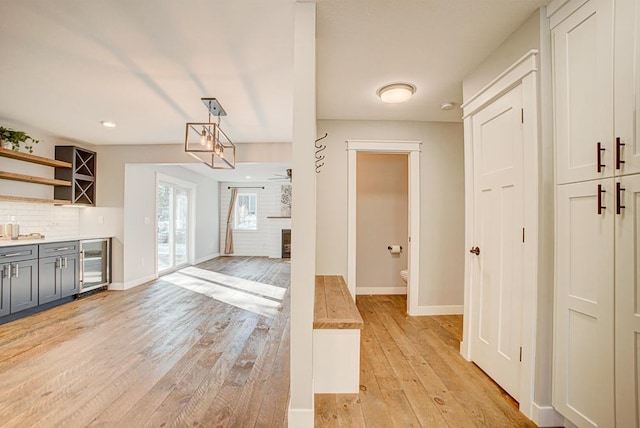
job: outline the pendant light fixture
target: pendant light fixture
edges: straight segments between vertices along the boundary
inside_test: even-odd
[[[186,123],[185,146],[185,151],[209,166],[214,169],[235,169],[236,147],[229,139],[220,127],[221,117],[227,114],[216,98],[201,98],[201,99],[208,111],[208,122],[204,123],[200,122],[192,122]],[[212,121],[212,116],[217,116],[217,123]]]

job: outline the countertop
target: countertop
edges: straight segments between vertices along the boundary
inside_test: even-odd
[[[0,240],[0,247],[5,247],[25,245],[42,244],[59,242],[84,240],[97,239],[109,238],[110,237],[91,235],[77,235],[71,236],[51,237],[47,237],[46,234],[44,239],[31,239],[9,240]]]

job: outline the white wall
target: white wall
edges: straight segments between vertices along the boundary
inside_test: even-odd
[[[128,164],[125,168],[124,217],[124,270],[123,289],[154,278],[157,273],[155,261],[156,255],[155,239],[156,235],[155,223],[156,209],[156,177],[158,173],[191,183],[195,186],[195,205],[194,262],[206,260],[219,255],[219,231],[218,182],[178,166],[171,166]]]
[[[317,274],[347,275],[347,163],[346,140],[398,140],[423,141],[420,155],[421,187],[420,286],[418,300],[418,306],[454,306],[463,304],[464,244],[464,192],[463,131],[461,123],[418,122],[408,121],[360,121],[318,120],[318,135],[329,134],[322,142],[327,144],[325,164],[317,178]]]
[[[404,154],[378,154],[359,152],[357,156],[356,251],[356,294],[379,294],[406,292],[406,285],[400,276],[400,271],[407,268],[408,230],[408,156]],[[391,254],[388,249],[388,245],[401,245],[405,251],[399,254]]]
[[[463,79],[463,99],[465,102],[477,93],[531,49],[539,49],[541,32],[540,25],[540,21],[543,17],[539,9],[528,18],[505,40],[468,75]]]
[[[245,193],[255,193],[257,197],[257,230],[233,230],[234,256],[251,256],[274,257],[274,239],[278,234],[281,227],[290,228],[290,220],[267,218],[281,215],[281,188],[283,184],[290,185],[288,181],[279,182],[247,183],[240,183],[220,182],[220,194],[219,215],[221,220],[219,230],[221,254],[224,252],[226,229],[226,221],[231,194],[229,187],[239,187],[238,194]]]

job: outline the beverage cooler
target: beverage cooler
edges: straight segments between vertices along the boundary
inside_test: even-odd
[[[110,248],[111,238],[97,239],[80,241],[80,256],[81,260],[80,265],[81,270],[80,275],[80,293],[90,291],[99,288],[108,286],[111,280],[110,275],[111,268],[110,263]]]

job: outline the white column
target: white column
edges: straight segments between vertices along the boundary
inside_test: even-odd
[[[316,181],[314,165],[314,141],[316,137],[316,115],[315,58],[316,54],[315,29],[315,3],[296,3],[295,11],[293,118],[293,134],[292,157],[293,171],[292,239],[291,288],[290,391],[289,414],[289,428],[313,427],[314,423],[313,370],[312,348],[315,274],[316,240]]]

